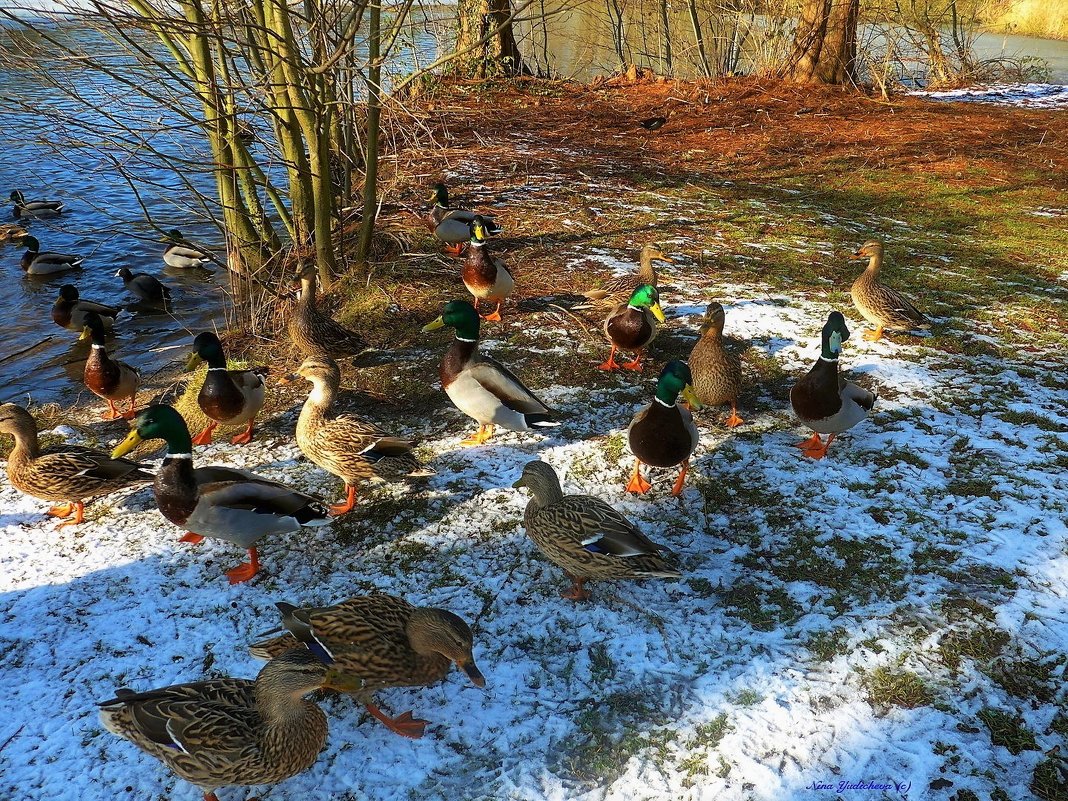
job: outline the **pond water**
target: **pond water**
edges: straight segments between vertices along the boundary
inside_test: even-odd
[[[103,156],[95,146],[117,136],[97,109],[105,108],[137,123],[154,146],[196,166],[211,162],[200,141],[184,122],[111,80],[54,59],[42,51],[41,61],[61,86],[74,88],[89,106],[81,105],[35,71],[14,67],[0,60],[0,84],[21,108],[0,97],[5,122],[0,128],[0,190],[22,189],[28,196],[63,200],[68,210],[57,220],[32,222],[28,226],[45,249],[85,255],[83,269],[51,278],[29,278],[19,268],[20,247],[0,244],[0,277],[9,288],[0,297],[4,344],[0,351],[0,401],[92,399],[80,380],[88,345],[51,322],[50,308],[62,283],[75,283],[85,298],[127,307],[109,347],[112,353],[151,374],[183,354],[196,332],[224,325],[228,304],[226,272],[180,271],[165,267],[158,232],[144,222],[143,205],[161,228],[179,227],[189,237],[220,253],[216,232],[191,201],[190,193],[166,172],[151,164],[137,146]],[[520,25],[521,44],[534,61],[548,62],[558,73],[583,78],[614,71],[618,62],[605,3],[591,2],[550,15],[544,25]],[[1068,43],[988,34],[979,38],[980,55],[1033,55],[1048,59],[1056,82],[1068,83]],[[174,300],[170,314],[134,306],[115,273],[122,266],[157,275],[171,288]],[[440,8],[414,27],[417,52],[408,51],[408,57],[424,63],[443,52],[442,31],[449,26],[452,11]],[[660,23],[636,24],[633,3],[626,15],[633,28],[625,55],[638,63],[657,67],[666,55],[653,34]],[[675,44],[671,59],[677,65],[698,63],[694,46],[686,34],[688,19],[678,10],[671,22]],[[706,57],[723,59],[743,50],[751,63],[762,54],[727,34],[706,39]],[[71,23],[55,29],[55,35],[84,39],[95,35]],[[88,126],[68,131],[52,113],[78,115]],[[210,190],[211,176],[194,170],[187,178],[197,187]],[[12,46],[12,28],[0,26],[0,51]],[[124,176],[125,167],[136,173],[133,188]],[[719,32],[737,31],[737,27],[719,27]]]

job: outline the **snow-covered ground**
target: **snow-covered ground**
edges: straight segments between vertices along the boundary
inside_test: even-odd
[[[657,471],[652,494],[638,499],[622,492],[630,462],[623,433],[633,411],[650,397],[655,372],[620,375],[611,390],[546,384],[522,359],[523,352],[594,361],[604,353],[580,350],[556,317],[510,315],[485,331],[489,351],[520,330],[531,340],[502,356],[560,413],[565,423],[548,438],[504,433],[483,448],[461,449],[458,441],[472,426],[441,397],[441,412],[421,425],[383,406],[378,422],[407,433],[429,432],[423,446],[438,473],[424,485],[376,487],[330,528],[263,543],[264,575],[232,588],[221,572],[244,558],[235,548],[210,541],[193,548],[156,512],[150,488],[97,503],[82,527],[57,533],[38,502],[0,484],[0,677],[0,798],[197,800],[197,791],[99,726],[94,705],[122,685],[140,689],[221,674],[253,677],[261,666],[245,648],[277,623],[274,601],[322,605],[375,588],[453,610],[473,624],[485,691],[455,673],[437,688],[381,692],[385,708],[431,719],[426,738],[413,742],[391,734],[346,697],[323,702],[332,722],[328,748],[311,771],[266,791],[271,801],[445,799],[913,799],[1030,798],[1033,771],[1057,745],[1064,754],[1065,644],[1068,640],[1068,477],[1064,468],[1068,407],[1062,362],[1021,357],[988,332],[972,332],[988,355],[950,355],[907,336],[869,344],[854,313],[842,364],[853,378],[880,393],[873,417],[836,442],[823,462],[806,461],[792,445],[807,434],[777,397],[816,358],[827,301],[776,294],[756,285],[711,284],[683,257],[667,279],[668,335],[692,338],[704,303],[717,298],[727,307],[727,333],[748,343],[746,425],[730,433],[722,427],[723,409],[702,414],[702,443],[683,498],[668,495],[674,473]],[[523,536],[524,494],[510,488],[525,462],[539,455],[561,472],[566,491],[594,494],[615,505],[678,555],[682,580],[593,584],[593,601],[581,606],[557,597],[567,581]],[[196,462],[242,465],[337,499],[341,484],[300,458],[289,416],[266,428],[251,447],[216,445],[196,451]],[[443,337],[428,339],[428,364],[446,345]],[[617,272],[627,264],[599,252],[596,260]],[[222,801],[248,797],[245,789],[228,789]]]
[[[909,93],[938,100],[965,102],[980,102],[1023,107],[1046,108],[1057,108],[1068,107],[1068,85],[1029,83],[1027,84],[998,84],[942,91],[914,91]]]

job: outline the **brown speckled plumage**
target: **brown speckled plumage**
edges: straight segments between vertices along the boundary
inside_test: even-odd
[[[296,276],[301,288],[300,296],[287,325],[288,334],[303,357],[324,355],[334,359],[342,359],[358,354],[367,348],[368,344],[358,333],[346,328],[318,310],[316,305],[317,271],[314,265],[308,265]]]
[[[851,297],[858,312],[881,333],[882,329],[898,331],[907,331],[930,328],[930,321],[902,293],[882,283],[879,278],[883,257],[883,245],[877,241],[872,240],[865,243],[855,255],[860,258],[869,257],[869,265],[853,283],[851,289]]]
[[[701,403],[710,406],[730,405],[736,410],[742,379],[741,362],[738,355],[727,350],[723,336],[725,314],[722,305],[713,302],[707,308],[701,328],[701,337],[695,345],[688,360],[693,379],[694,390]]]

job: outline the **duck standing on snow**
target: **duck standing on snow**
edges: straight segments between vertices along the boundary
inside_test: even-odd
[[[299,376],[312,383],[312,389],[302,408],[296,427],[296,440],[303,454],[311,461],[344,481],[347,499],[341,504],[330,506],[330,512],[336,516],[351,511],[356,502],[356,488],[359,482],[376,477],[387,480],[400,478],[422,472],[412,452],[413,444],[406,440],[388,435],[376,426],[353,415],[336,413],[332,407],[340,386],[340,370],[335,362],[326,357],[312,357],[305,360],[294,376],[287,377],[287,382]]]
[[[139,693],[124,688],[117,691],[117,697],[100,704],[99,720],[108,731],[125,739],[201,790],[205,801],[219,801],[214,791],[220,787],[274,784],[311,768],[325,745],[328,732],[327,717],[316,704],[302,697],[316,690],[333,687],[333,670],[305,649],[283,653],[263,667],[255,681],[228,677],[175,685]]]
[[[293,287],[299,291],[299,298],[287,325],[287,332],[301,354],[306,357],[326,356],[332,359],[342,359],[356,355],[367,349],[368,345],[361,335],[344,327],[317,309],[316,298],[318,271],[314,265],[308,264],[297,275]]]
[[[874,240],[869,240],[852,256],[858,259],[869,258],[868,268],[852,283],[851,296],[857,311],[870,323],[876,327],[874,331],[865,332],[864,339],[874,341],[881,339],[884,329],[907,332],[919,329],[930,329],[930,322],[926,316],[914,307],[904,295],[880,282],[879,278],[883,257],[883,244]]]
[[[165,233],[162,242],[168,243],[163,255],[163,261],[169,266],[182,269],[206,268],[212,262],[211,258],[199,250],[187,244],[180,230],[172,229]]]
[[[421,329],[425,333],[448,325],[456,330],[455,337],[442,361],[439,373],[443,388],[456,407],[479,423],[479,429],[473,436],[463,441],[462,445],[481,445],[491,438],[495,427],[500,426],[513,431],[525,431],[557,426],[551,419],[551,411],[505,367],[490,357],[480,354],[478,348],[480,318],[473,306],[465,301],[450,301],[445,307],[442,315]]]
[[[126,266],[115,272],[116,277],[120,277],[127,291],[134,295],[140,300],[146,303],[161,306],[169,305],[171,298],[170,290],[156,278],[146,273],[132,273]]]
[[[589,579],[678,578],[681,574],[670,567],[664,556],[666,549],[648,539],[626,518],[600,499],[585,495],[564,495],[556,472],[545,462],[535,460],[525,464],[521,478],[511,486],[528,489],[532,493],[523,517],[526,533],[549,560],[563,569],[573,585],[561,593],[561,597],[577,601],[589,600],[590,594],[582,586]]]
[[[24,493],[45,500],[63,503],[50,508],[46,514],[64,519],[74,515],[74,519],[60,524],[59,528],[84,522],[84,505],[91,500],[152,479],[152,474],[144,471],[137,463],[88,448],[67,444],[39,449],[36,422],[26,410],[15,404],[0,404],[0,433],[12,434],[16,443],[7,460],[7,474],[11,484]]]
[[[80,298],[79,290],[73,285],[67,284],[60,287],[59,296],[53,305],[51,315],[54,322],[60,327],[83,333],[82,339],[87,338],[84,333],[87,314],[92,313],[97,315],[105,329],[111,329],[120,309]]]
[[[798,444],[805,456],[815,459],[823,458],[835,437],[868,417],[877,398],[874,394],[840,377],[838,367],[841,345],[850,335],[842,313],[835,311],[830,314],[822,332],[822,349],[820,358],[807,374],[798,380],[792,388],[790,395],[793,410],[800,420],[814,432],[810,438]],[[821,432],[829,435],[825,443],[820,439]]]
[[[462,251],[463,245],[469,241],[472,235],[471,224],[476,216],[475,212],[463,209],[450,208],[448,190],[444,183],[436,183],[430,199],[434,203],[426,218],[427,226],[435,238],[446,244],[445,251],[457,256]],[[487,234],[495,235],[501,233],[501,228],[491,216],[482,215]]]
[[[136,393],[139,386],[140,377],[138,371],[127,363],[109,358],[105,343],[105,328],[99,315],[92,311],[85,313],[85,328],[92,341],[91,351],[86,361],[83,374],[83,382],[88,389],[108,402],[109,412],[103,415],[104,419],[112,420],[121,417],[132,420],[136,412]],[[118,411],[115,404],[129,398],[129,409],[124,415]]]
[[[26,201],[23,193],[19,190],[13,190],[8,197],[14,204],[13,213],[16,219],[23,219],[48,218],[60,215],[65,207],[61,201],[41,200]]]
[[[255,419],[264,405],[266,388],[263,368],[228,370],[226,364],[226,358],[220,341],[214,333],[204,331],[193,340],[194,351],[188,358],[187,369],[192,370],[201,362],[207,362],[208,369],[197,399],[199,407],[212,422],[192,440],[195,445],[206,445],[212,442],[214,429],[220,424],[231,426],[246,424],[246,429],[231,439],[232,444],[246,444],[251,441]]]
[[[591,302],[574,308],[582,309],[587,308],[609,311],[614,309],[621,304],[626,304],[636,287],[644,284],[658,288],[658,274],[653,261],[673,263],[673,259],[665,255],[657,244],[651,243],[645,245],[640,252],[638,273],[634,275],[619,276],[609,279],[603,286],[580,293]]]
[[[657,289],[651,285],[645,284],[636,288],[627,302],[619,305],[605,319],[603,330],[611,345],[609,358],[597,368],[603,370],[625,369],[638,371],[642,370],[642,359],[644,351],[657,335],[658,323],[667,321],[659,304],[659,297]],[[619,364],[613,359],[617,349],[636,353],[633,361]]]
[[[337,689],[357,695],[370,714],[397,734],[415,739],[423,735],[427,721],[414,718],[411,710],[391,719],[373,701],[374,692],[383,688],[429,686],[445,679],[454,663],[477,687],[485,687],[485,679],[473,659],[473,632],[462,618],[445,609],[414,606],[400,597],[377,593],[357,597],[323,608],[299,608],[287,603],[276,604],[282,615],[283,625],[290,633],[252,645],[250,651],[255,657],[270,658],[304,644],[311,652],[328,661],[339,676]],[[349,683],[344,689],[340,685],[342,680]]]
[[[688,470],[688,460],[699,444],[699,433],[690,412],[676,403],[679,395],[696,410],[702,407],[692,387],[693,381],[689,367],[684,362],[676,360],[666,365],[658,380],[653,401],[638,411],[628,429],[629,448],[636,458],[635,467],[625,491],[641,494],[648,492],[652,485],[642,477],[640,470],[642,463],[659,468],[680,465],[680,472],[671,492],[675,496],[681,495]]]
[[[692,350],[688,363],[692,374],[695,394],[704,406],[719,406],[730,404],[732,412],[725,422],[728,428],[736,427],[745,421],[737,415],[737,405],[742,379],[740,358],[726,349],[722,334],[726,315],[721,304],[713,303],[707,307],[700,331],[701,337]]]
[[[486,218],[478,215],[471,222],[471,235],[466,259],[461,275],[464,284],[475,298],[474,308],[477,310],[481,300],[496,301],[497,306],[494,312],[481,318],[487,321],[501,321],[500,310],[503,300],[510,296],[514,288],[514,280],[511,272],[503,262],[490,253],[486,240],[487,228]]]
[[[192,462],[192,442],[185,421],[178,412],[169,406],[152,405],[138,415],[131,425],[132,431],[111,455],[116,458],[128,453],[145,440],[162,439],[167,443],[167,454],[155,477],[154,492],[160,512],[166,519],[190,532],[179,541],[197,544],[205,537],[225,540],[248,550],[250,561],[225,572],[231,584],[250,580],[260,568],[256,544],[263,536],[298,532],[304,526],[318,527],[329,523],[327,512],[318,498],[248,472],[230,468],[213,466],[194,469]]]
[[[39,240],[33,236],[27,235],[18,239],[16,243],[28,249],[21,255],[20,266],[28,275],[49,275],[76,269],[82,266],[84,259],[81,255],[59,253],[50,251],[41,252]]]

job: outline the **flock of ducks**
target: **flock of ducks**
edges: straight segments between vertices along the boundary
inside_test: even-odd
[[[360,485],[372,479],[399,480],[431,473],[413,454],[414,443],[334,408],[342,377],[336,360],[360,354],[368,343],[317,309],[315,267],[304,267],[293,278],[299,296],[287,326],[290,338],[305,359],[282,383],[304,379],[311,387],[297,421],[295,438],[304,456],[344,482],[344,500],[334,504],[251,472],[222,466],[194,466],[194,446],[210,444],[217,425],[244,427],[231,442],[250,443],[267,391],[264,370],[229,369],[222,344],[212,332],[196,335],[187,366],[208,363],[196,401],[210,423],[193,437],[181,413],[160,403],[136,413],[137,370],[108,356],[105,342],[119,310],[80,299],[74,286],[64,285],[52,313],[56,323],[93,340],[85,374],[86,385],[110,404],[107,416],[132,418],[130,433],[110,454],[68,443],[41,449],[33,416],[15,403],[0,404],[0,432],[15,437],[6,470],[11,484],[28,495],[53,503],[47,514],[68,519],[60,527],[82,523],[87,501],[151,481],[159,513],[186,533],[178,541],[195,544],[209,536],[246,548],[250,560],[226,572],[231,583],[247,582],[261,569],[256,545],[262,537],[330,524],[330,518],[353,511]],[[408,712],[391,718],[374,703],[373,693],[388,687],[429,685],[444,679],[454,664],[479,688],[486,683],[473,658],[473,632],[464,620],[445,609],[418,608],[393,595],[369,594],[317,609],[277,603],[285,634],[249,646],[252,655],[269,660],[255,680],[224,678],[138,692],[122,689],[99,709],[102,725],[159,760],[214,801],[217,787],[275,783],[310,768],[326,741],[326,716],[306,695],[322,687],[357,696],[370,714],[400,736],[421,737],[427,723]],[[501,229],[491,217],[449,206],[447,188],[438,184],[425,220],[428,230],[455,255],[466,254],[460,277],[475,301],[453,300],[422,331],[451,328],[454,336],[440,363],[441,386],[454,405],[479,425],[463,445],[485,445],[498,427],[514,431],[537,431],[557,425],[553,411],[504,365],[478,349],[482,321],[496,321],[516,282],[506,264],[491,253],[487,238]],[[558,475],[546,461],[527,462],[514,486],[530,493],[523,520],[529,538],[571,581],[562,598],[588,600],[587,580],[679,577],[669,552],[599,497],[564,494]],[[699,436],[691,411],[707,406],[730,406],[726,427],[740,426],[741,361],[724,343],[725,309],[712,302],[688,362],[674,360],[662,367],[652,399],[633,416],[626,438],[636,462],[625,489],[642,495],[652,488],[641,467],[678,468],[672,494],[680,496]],[[833,311],[823,327],[819,360],[791,389],[792,409],[813,433],[801,446],[805,456],[822,459],[834,438],[867,417],[876,395],[839,377],[838,360],[850,333],[841,312]],[[638,272],[587,291],[580,307],[605,314],[603,328],[611,349],[600,369],[641,371],[644,354],[664,321],[655,262],[672,262],[655,244],[643,248]],[[856,309],[875,327],[866,337],[877,340],[885,330],[913,330],[930,324],[905,298],[879,281],[883,246],[870,240],[856,254],[870,263],[851,288]],[[154,473],[126,456],[146,440],[163,440],[167,453]],[[61,213],[62,203],[26,200],[14,191],[18,220]],[[203,255],[167,250],[190,267]],[[496,303],[493,312],[480,317],[479,303]],[[634,354],[631,362],[615,362],[620,351]]]

